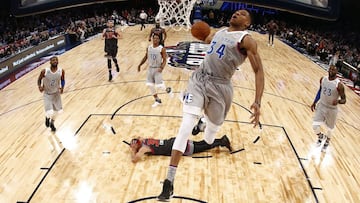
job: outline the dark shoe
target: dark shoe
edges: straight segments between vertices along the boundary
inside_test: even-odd
[[[321,151],[323,152],[327,152],[326,151],[329,145],[329,143],[330,142],[326,141],[323,146]]]
[[[109,74],[109,81],[112,81],[113,76],[111,75],[113,74]]]
[[[223,146],[227,148],[228,148],[228,149],[231,153],[232,149],[231,144],[227,136],[225,134],[221,139],[221,146]]]
[[[162,103],[161,99],[156,99],[153,105],[151,106],[153,107],[157,107],[157,106],[162,104]]]
[[[163,184],[163,188],[161,193],[157,198],[158,201],[168,202],[173,195],[173,184],[167,179],[166,178]]]
[[[321,132],[318,136],[318,140],[316,144],[318,146],[320,146],[322,142],[322,141],[326,139],[326,135],[325,135],[322,133]]]
[[[205,124],[202,120],[202,118],[200,118],[196,126],[195,125],[192,131],[192,135],[196,135],[200,133],[198,132],[203,132],[206,126],[206,122]]]
[[[50,123],[50,127],[52,132],[55,132],[56,130],[56,129],[53,122],[55,122],[53,121],[51,122]]]
[[[171,87],[167,87],[166,89],[166,93],[170,94],[171,92],[172,94],[172,88]]]
[[[116,66],[116,71],[119,72],[120,72],[120,70],[119,66]]]
[[[50,125],[50,118],[47,118],[46,116],[45,123],[46,127],[49,127]]]

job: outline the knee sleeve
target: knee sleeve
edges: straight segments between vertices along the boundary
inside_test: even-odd
[[[155,85],[148,85],[148,86],[150,90],[151,95],[155,95],[156,94],[156,90],[154,86]]]
[[[319,134],[320,132],[320,126],[318,125],[313,125],[313,129],[315,134]]]
[[[220,129],[220,125],[213,124],[207,117],[205,117],[206,121],[206,127],[204,131],[204,140],[205,140],[207,144],[212,144],[214,142],[216,134],[219,130]]]
[[[58,113],[56,112],[54,112],[52,116],[50,118],[51,120],[55,120],[57,116]]]
[[[45,116],[48,118],[52,119],[54,115],[55,114],[53,110],[49,110],[45,112]]]
[[[180,128],[173,145],[172,149],[175,150],[181,151],[183,154],[186,148],[188,138],[191,133],[193,127],[197,119],[197,116],[193,114],[185,113],[184,112],[182,122]]]
[[[156,84],[156,88],[160,89],[164,91],[166,90],[166,88],[165,83],[161,83],[163,84]]]

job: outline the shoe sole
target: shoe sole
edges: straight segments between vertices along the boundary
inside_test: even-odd
[[[152,107],[153,108],[154,108],[161,105],[161,103],[157,104],[153,104]]]
[[[172,195],[174,194],[170,195],[169,199],[164,199],[164,200],[157,198],[157,201],[166,202],[170,202],[171,198],[173,198],[174,195]]]

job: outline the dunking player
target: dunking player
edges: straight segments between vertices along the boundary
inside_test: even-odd
[[[60,113],[62,110],[62,103],[60,94],[63,94],[63,89],[65,85],[65,71],[58,67],[58,58],[54,56],[50,58],[50,68],[43,69],[40,74],[37,81],[38,87],[40,92],[44,92],[44,100],[45,114],[46,118],[45,119],[45,123],[46,127],[50,127],[51,131],[55,132],[56,130],[54,123],[57,113]]]
[[[165,29],[160,27],[160,23],[158,22],[156,22],[155,27],[156,28],[152,28],[149,36],[149,41],[151,41],[152,36],[155,34],[159,36],[160,38],[160,43],[163,47],[165,42],[165,41],[167,37],[167,35]]]
[[[105,46],[104,51],[105,49],[107,59],[109,75],[109,81],[111,81],[113,76],[112,75],[111,71],[112,67],[111,62],[111,58],[114,62],[116,67],[116,71],[118,72],[120,71],[118,63],[116,57],[118,49],[117,43],[121,36],[120,35],[116,30],[114,26],[114,21],[112,20],[108,20],[107,25],[108,26],[107,28],[103,30],[102,37],[104,40],[105,38]]]
[[[238,10],[232,16],[230,20],[230,27],[221,29],[213,35],[209,35],[205,41],[210,44],[209,48],[202,64],[193,73],[189,80],[187,91],[184,96],[182,122],[179,130],[173,145],[167,176],[164,182],[162,191],[158,198],[159,201],[169,201],[173,193],[173,184],[178,164],[186,148],[188,137],[192,130],[198,116],[202,115],[202,109],[204,111],[206,122],[206,127],[204,131],[204,139],[206,143],[210,145],[214,142],[216,134],[223,123],[232,103],[233,95],[233,88],[231,83],[231,79],[238,67],[248,58],[255,74],[255,94],[254,101],[250,108],[253,110],[252,119],[251,123],[254,123],[254,127],[259,124],[260,111],[260,107],[264,86],[264,73],[261,60],[257,50],[257,43],[246,30],[251,25],[251,18],[249,12],[245,10]]]
[[[132,140],[130,144],[131,155],[131,159],[133,163],[139,161],[144,154],[151,155],[159,155],[170,156],[172,148],[175,138],[163,139],[143,138],[139,137]],[[186,156],[192,155],[192,154],[201,152],[220,146],[225,147],[231,152],[232,150],[230,142],[227,136],[225,135],[220,139],[215,139],[213,144],[209,145],[204,140],[200,141],[194,141],[188,140],[184,154]]]
[[[325,152],[328,146],[334,130],[338,111],[338,104],[346,104],[346,97],[345,93],[344,86],[336,76],[337,72],[337,69],[335,65],[330,65],[328,72],[328,76],[325,76],[320,79],[320,87],[313,103],[311,106],[311,110],[314,111],[315,109],[315,114],[313,120],[313,128],[315,133],[318,137],[317,145],[320,146],[323,140],[326,140],[321,151]],[[327,127],[327,131],[326,135],[322,133],[321,134],[320,125],[324,123]],[[318,100],[320,102],[317,104]]]
[[[157,88],[165,90],[169,93],[171,93],[171,88],[166,88],[165,84],[162,78],[162,72],[166,64],[166,60],[167,56],[165,49],[162,45],[159,44],[160,40],[159,35],[155,34],[152,36],[153,40],[153,42],[151,46],[150,44],[146,50],[146,51],[145,55],[142,60],[138,66],[138,73],[141,69],[141,65],[142,65],[147,61],[145,60],[149,60],[149,66],[147,74],[147,80],[146,85],[150,88],[150,92],[153,96],[155,100],[155,102],[152,106],[152,107],[156,107],[162,103],[161,99],[158,96],[156,89]]]

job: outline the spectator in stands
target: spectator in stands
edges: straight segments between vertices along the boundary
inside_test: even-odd
[[[273,21],[275,20],[271,20],[267,25],[268,33],[269,34],[268,41],[268,46],[272,45],[270,46],[274,47],[274,36],[277,30],[278,30],[278,25]]]
[[[355,80],[353,81],[354,85],[353,83],[353,88],[356,88],[357,85],[360,89],[360,74],[357,74],[357,76]]]
[[[141,31],[144,27],[145,29],[145,24],[148,16],[143,9],[142,11],[141,9],[141,13],[139,15],[141,25],[141,29],[140,29]]]
[[[208,21],[211,26],[214,26],[215,22],[215,14],[213,10],[211,9],[208,14]]]
[[[340,51],[336,51],[336,52],[331,58],[329,62],[329,65],[333,65],[337,66],[338,61],[339,59]]]

